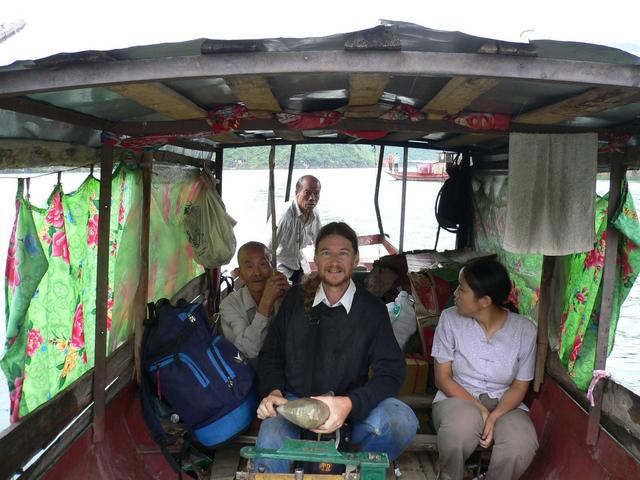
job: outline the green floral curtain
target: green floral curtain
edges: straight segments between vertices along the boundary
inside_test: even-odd
[[[18,418],[26,359],[34,355],[34,349],[42,344],[42,334],[38,331],[32,331],[29,306],[40,282],[48,267],[48,262],[40,242],[33,218],[29,211],[30,206],[23,196],[23,183],[20,179],[16,202],[16,216],[9,243],[6,270],[5,293],[6,336],[5,351],[1,364],[9,385],[11,421],[15,422]]]
[[[202,273],[204,269],[195,262],[192,248],[189,242],[182,223],[183,213],[186,203],[191,202],[200,189],[199,171],[195,169],[188,170],[172,168],[167,168],[156,176],[152,185],[151,202],[150,260],[149,285],[150,299],[156,299],[171,296],[194,277]]]
[[[507,200],[507,176],[485,175],[478,175],[473,178],[474,223],[475,249],[479,251],[496,254],[498,258],[509,270],[512,282],[512,290],[509,298],[519,310],[521,314],[537,320],[533,314],[534,308],[538,303],[540,278],[542,267],[542,255],[536,254],[515,254],[502,249],[502,242],[504,234]]]
[[[99,181],[90,175],[74,193],[64,194],[60,185],[56,186],[44,209],[31,205],[18,191],[18,224],[33,224],[41,258],[48,266],[33,290],[27,314],[13,316],[13,302],[7,294],[7,343],[11,344],[2,360],[2,366],[11,386],[13,382],[11,415],[13,420],[31,411],[54,396],[80,376],[93,367],[94,359],[95,317],[95,291],[97,258]],[[121,167],[115,174],[113,204],[118,207],[112,220],[110,236],[110,285],[113,285],[113,268],[128,203],[126,196],[122,195],[127,178],[133,176]],[[110,287],[108,305],[108,330],[110,331],[114,294]],[[24,241],[22,233],[17,230],[14,241],[18,244]],[[18,266],[14,269],[19,276],[29,265]],[[16,338],[10,335],[17,327],[19,334]],[[10,355],[11,351],[22,352]]]
[[[608,196],[597,198],[596,224],[597,242],[592,251],[567,257],[569,276],[564,296],[565,300],[560,326],[560,348],[558,353],[571,378],[580,389],[586,390],[590,383],[595,362],[595,358],[602,291],[602,279],[607,240],[607,212]],[[622,189],[620,207],[613,217],[613,225],[621,234],[617,252],[616,275],[607,355],[612,351],[620,310],[640,271],[640,225],[632,197],[625,182]]]
[[[95,295],[97,261],[99,180],[90,175],[74,193],[64,194],[60,185],[56,186],[44,208],[37,208],[24,198],[21,183],[16,198],[16,216],[9,247],[5,285],[7,338],[4,355],[0,363],[7,378],[11,397],[11,420],[15,421],[51,398],[93,367],[94,353],[96,302]],[[140,256],[141,209],[141,175],[121,164],[114,174],[112,186],[112,201],[109,246],[109,284],[107,309],[108,353],[131,336],[137,320],[134,300],[138,287]],[[195,262],[180,222],[182,208],[194,190],[197,172],[172,182],[154,178],[151,212],[151,231],[149,300],[171,295],[181,286],[203,271]]]
[[[595,352],[600,309],[602,273],[606,246],[607,212],[608,196],[596,198],[596,244],[590,252],[565,256],[563,260],[568,276],[564,297],[564,306],[559,329],[559,345],[551,345],[558,353],[564,366],[577,386],[585,391],[589,387],[595,362]],[[539,284],[542,266],[542,256],[536,254],[526,255],[509,253],[502,248],[507,194],[507,176],[480,175],[474,178],[474,187],[476,250],[494,253],[509,269],[513,284],[511,298],[524,316],[535,317],[534,310],[539,296]],[[640,223],[626,181],[622,188],[621,205],[614,218],[613,224],[621,233],[617,261],[617,271],[609,343],[609,354],[613,345],[620,308],[633,285],[640,270]]]

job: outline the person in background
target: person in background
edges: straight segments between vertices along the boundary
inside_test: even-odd
[[[433,418],[437,433],[441,480],[463,480],[464,463],[478,445],[485,448],[493,444],[489,468],[484,478],[494,480],[507,480],[520,478],[531,462],[538,447],[537,436],[526,406],[522,403],[534,374],[536,351],[536,328],[532,322],[517,313],[512,304],[506,304],[511,288],[508,272],[502,264],[492,259],[476,259],[466,264],[459,273],[459,285],[455,292],[455,306],[442,311],[435,334],[432,351],[435,362],[435,382],[438,389],[433,406]]]
[[[302,249],[313,244],[321,226],[319,214],[316,208],[320,197],[321,185],[319,180],[311,175],[304,175],[297,181],[295,189],[295,198],[289,205],[280,218],[277,225],[276,246],[272,245],[271,234],[266,244],[270,250],[276,252],[278,262],[277,269],[281,272],[294,284],[299,283],[304,273]]]
[[[270,264],[270,253],[266,246],[259,242],[252,241],[241,246],[237,254],[240,279],[244,282],[244,286],[226,296],[220,304],[220,310],[223,333],[249,361],[255,368],[257,358],[265,338],[269,322],[274,313],[274,306],[277,300],[281,298],[289,288],[289,284],[284,275],[278,272],[273,273]]]
[[[386,452],[391,460],[398,457],[416,434],[418,422],[414,413],[407,405],[392,397],[397,395],[405,377],[405,363],[403,355],[393,334],[385,305],[363,287],[356,287],[351,277],[353,269],[359,263],[357,235],[346,223],[332,222],[321,229],[316,240],[315,261],[318,267],[317,274],[289,291],[270,327],[259,358],[259,380],[262,399],[257,411],[258,418],[263,419],[256,444],[260,448],[278,449],[282,446],[285,438],[300,438],[301,429],[277,414],[276,407],[287,403],[289,399],[313,396],[327,405],[330,411],[328,420],[312,432],[330,435],[347,423],[351,429],[350,444],[365,452]],[[253,462],[256,469],[263,467],[266,472],[285,473],[290,470],[290,461],[259,459]]]

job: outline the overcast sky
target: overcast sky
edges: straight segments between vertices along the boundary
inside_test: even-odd
[[[104,50],[138,45],[189,40],[203,37],[216,39],[320,36],[357,30],[378,25],[380,19],[408,21],[439,30],[456,30],[475,35],[513,41],[540,39],[571,40],[617,46],[640,56],[640,0],[612,0],[597,3],[593,0],[539,0],[533,1],[449,0],[323,0],[316,2],[306,0],[234,1],[208,0],[181,0],[177,2],[138,0],[111,0],[105,3],[86,0],[1,0],[0,24],[24,19],[26,27],[19,33],[0,44],[0,66],[19,60],[41,58],[55,53],[80,51],[89,49]]]

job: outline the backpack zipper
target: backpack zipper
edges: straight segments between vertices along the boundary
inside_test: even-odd
[[[217,336],[214,340],[211,345],[219,358],[222,364],[234,384],[236,377],[235,370],[227,363],[219,349],[216,345],[221,338],[221,336]]]
[[[228,370],[228,364],[226,367],[224,361],[221,357],[219,352],[217,348],[211,345],[207,352],[207,353],[215,368],[218,373],[222,379],[230,389],[233,389],[235,375],[232,371],[233,377],[229,374]]]
[[[203,388],[206,388],[210,382],[206,376],[190,357],[183,353],[178,353],[177,356],[181,362],[185,364],[192,372]],[[176,355],[170,355],[155,362],[149,367],[149,371],[153,371],[158,370],[159,375],[159,369],[164,367],[176,361]]]
[[[195,310],[201,305],[199,304],[193,304],[189,310],[185,312],[181,312],[177,314],[178,318],[183,322],[188,319],[190,323],[194,323],[197,319],[194,314]]]

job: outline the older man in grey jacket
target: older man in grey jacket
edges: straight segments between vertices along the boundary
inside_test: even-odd
[[[278,263],[277,267],[278,271],[283,273],[293,284],[299,283],[304,272],[303,265],[304,261],[302,251],[307,246],[313,244],[321,226],[319,214],[316,207],[319,201],[321,186],[320,181],[312,175],[304,175],[296,182],[295,198],[289,205],[278,220],[276,244],[272,246],[271,235],[266,243],[269,248],[276,251]]]

